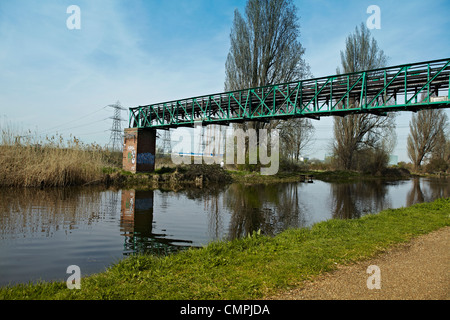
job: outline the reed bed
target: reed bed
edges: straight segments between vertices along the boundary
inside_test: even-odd
[[[29,131],[25,134],[20,135],[14,130],[9,127],[2,127],[0,145],[0,186],[13,187],[61,187],[79,185],[103,181],[105,168],[117,165],[114,160],[118,156],[96,144],[85,144],[72,135],[68,139],[64,139],[62,135],[47,136],[43,139],[39,139]]]

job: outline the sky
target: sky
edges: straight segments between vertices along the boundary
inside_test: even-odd
[[[0,125],[12,124],[16,127],[44,136],[58,133],[68,138],[71,133],[87,143],[95,142],[105,146],[109,141],[113,110],[108,106],[118,101],[125,108],[215,93],[224,92],[225,64],[230,44],[229,38],[235,9],[244,12],[246,0],[173,0],[167,1],[145,0],[40,0],[0,0]],[[350,0],[346,1],[328,0],[293,0],[299,12],[300,41],[306,50],[304,57],[314,77],[333,75],[340,64],[340,51],[344,49],[346,37],[371,16],[366,9],[371,5],[378,5],[381,13],[381,29],[371,31],[379,46],[389,58],[388,65],[396,65],[450,57],[450,42],[447,37],[450,26],[450,0],[419,1],[415,0]],[[314,142],[305,157],[323,159],[330,151],[333,121],[331,117],[325,117],[313,123],[316,129]],[[393,153],[402,161],[409,161],[405,151],[411,113],[403,112],[397,115],[397,146]],[[79,6],[80,29],[67,28],[74,12],[66,10],[72,5]],[[127,120],[129,112],[123,111],[122,117]],[[126,127],[128,123],[124,121],[121,126]]]

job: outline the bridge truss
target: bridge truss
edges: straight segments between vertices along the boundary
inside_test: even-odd
[[[214,124],[228,125],[232,123],[306,117],[319,120],[321,116],[345,116],[350,114],[369,113],[380,115],[395,111],[416,111],[432,108],[450,108],[450,58],[446,59],[429,61],[345,74],[330,76],[287,83],[202,96],[130,108],[129,128],[145,128],[164,129]]]

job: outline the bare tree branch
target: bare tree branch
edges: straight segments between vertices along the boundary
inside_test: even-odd
[[[392,113],[385,117],[368,114],[361,114],[357,115],[351,115],[344,117],[334,117],[334,136],[333,151],[339,167],[348,170],[355,169],[359,166],[356,161],[358,152],[368,148],[374,150],[385,152],[382,146],[388,146],[386,140],[394,135],[395,123],[395,117]],[[355,32],[346,38],[346,47],[341,53],[342,73],[350,73],[384,67],[387,62],[387,58],[382,50],[380,50],[375,39],[371,37],[370,32],[363,22],[360,27],[356,27]],[[356,100],[349,103],[355,107],[358,107]],[[341,70],[337,67],[337,73],[341,75]]]
[[[415,115],[413,115],[410,124],[410,132],[407,141],[407,149],[408,155],[412,162],[416,171],[419,169],[423,161],[435,151],[439,144],[445,144],[445,132],[448,126],[448,117],[441,109],[431,109],[429,110],[424,110],[420,111]]]

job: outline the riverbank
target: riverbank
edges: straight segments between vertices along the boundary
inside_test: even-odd
[[[404,169],[388,168],[376,175],[374,175],[354,171],[332,170],[316,170],[294,171],[283,171],[271,176],[264,176],[258,173],[242,171],[229,171],[230,174],[234,182],[247,183],[251,184],[258,183],[275,183],[292,182],[321,180],[327,182],[346,182],[358,180],[388,179],[393,180],[409,179],[413,176],[410,172]]]
[[[423,203],[407,208],[383,211],[379,213],[352,220],[331,220],[319,223],[310,228],[288,230],[275,237],[268,237],[255,233],[247,238],[225,242],[217,242],[200,249],[191,249],[164,257],[146,256],[134,256],[121,261],[111,267],[105,272],[82,278],[80,290],[68,290],[65,282],[43,283],[32,285],[21,285],[0,289],[0,299],[85,299],[89,300],[118,299],[152,299],[156,300],[177,299],[195,300],[206,299],[259,299],[273,296],[288,289],[299,287],[306,281],[318,275],[334,270],[340,265],[348,265],[377,255],[400,243],[405,243],[419,236],[450,225],[450,197],[429,203]]]
[[[398,167],[394,168],[386,168],[375,174],[369,174],[352,171],[312,170],[296,165],[283,165],[277,174],[267,176],[261,175],[259,171],[253,172],[238,170],[233,166],[226,166],[226,170],[217,165],[209,165],[199,164],[179,166],[175,166],[170,159],[162,157],[156,159],[157,170],[153,173],[144,173],[132,174],[121,169],[122,163],[122,152],[112,152],[96,144],[84,144],[75,137],[66,140],[61,136],[46,137],[45,141],[37,141],[29,134],[20,136],[13,133],[12,129],[5,128],[0,134],[0,187],[20,187],[43,188],[95,185],[157,188],[176,190],[188,187],[204,187],[211,183],[224,184],[235,182],[246,184],[264,184],[302,181],[315,179],[330,182],[348,181],[362,179],[407,179],[413,176],[407,169]],[[439,174],[440,178],[449,174]]]
[[[226,170],[217,165],[204,165],[199,164],[195,165],[170,167],[162,167],[153,173],[140,173],[134,174],[122,170],[112,169],[105,176],[100,183],[115,185],[119,187],[143,187],[157,189],[177,190],[189,187],[195,187],[200,188],[207,187],[212,184],[218,184],[225,185],[231,183],[240,183],[246,185],[283,183],[294,182],[312,182],[315,180],[319,180],[327,182],[346,182],[360,180],[387,179],[393,180],[408,179],[412,177],[408,170],[400,169],[387,169],[378,175],[373,175],[350,171],[286,171],[282,171],[274,175],[262,175],[257,172],[253,172],[238,170]]]
[[[212,183],[224,185],[233,182],[248,184],[263,184],[289,182],[294,182],[317,179],[330,182],[355,180],[360,179],[377,179],[381,178],[398,179],[406,179],[412,176],[406,169],[396,168],[389,168],[375,175],[370,175],[352,171],[300,170],[296,167],[283,168],[275,175],[264,176],[257,172],[235,170],[231,167],[226,170],[217,165],[209,165],[199,164],[180,166],[175,166],[165,159],[157,159],[157,170],[153,173],[144,173],[132,174],[121,169],[122,154],[118,152],[111,152],[95,144],[85,145],[75,138],[66,141],[61,137],[52,137],[41,143],[36,143],[32,141],[12,141],[12,135],[3,133],[2,142],[0,149],[0,187],[20,187],[43,188],[95,185],[126,187],[140,187],[176,190],[188,187],[198,187],[202,188]]]

